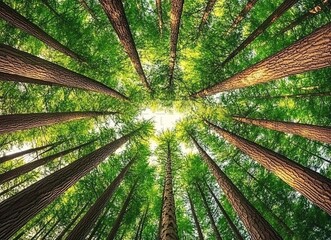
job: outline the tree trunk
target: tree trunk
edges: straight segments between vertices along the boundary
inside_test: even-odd
[[[116,114],[116,112],[105,112],[89,111],[84,112],[71,112],[49,113],[40,113],[18,114],[4,115],[0,115],[0,123],[1,121],[0,130],[0,135],[6,133],[10,133],[15,132],[19,130],[25,130],[43,126],[47,126],[60,123],[76,120],[87,118],[95,117],[110,114]]]
[[[296,74],[323,68],[331,65],[331,51],[328,50],[331,48],[331,23],[328,23],[311,34],[298,41],[290,46],[250,67],[239,73],[221,82],[202,90],[197,93],[193,94],[193,97],[203,97],[217,93],[250,86],[271,81],[277,79]]]
[[[163,30],[163,25],[162,10],[162,5],[161,0],[155,0],[156,4],[156,8],[158,17],[158,25],[160,33],[161,37],[162,36]]]
[[[107,205],[104,212],[100,218],[99,218],[94,227],[91,233],[88,238],[88,240],[92,240],[94,236],[98,235],[98,234],[96,234],[99,228],[103,223],[104,218],[108,215],[109,212],[111,207],[110,207],[112,203],[114,200],[113,198],[111,202],[111,203]],[[103,232],[103,227],[107,225],[103,225],[102,230],[99,232]],[[99,234],[99,236],[100,235],[102,234]]]
[[[2,184],[20,176],[33,170],[40,166],[44,165],[50,162],[55,159],[66,155],[74,151],[82,148],[90,144],[96,140],[94,140],[75,147],[43,158],[37,160],[32,162],[26,163],[26,164],[19,167],[0,174],[0,184]]]
[[[222,240],[222,238],[219,232],[214,219],[212,214],[206,198],[203,191],[198,183],[196,185],[200,193],[206,210],[212,226],[213,232],[214,230],[215,238],[217,240]]]
[[[163,208],[164,202],[165,186],[165,178],[164,180],[162,193],[161,202],[161,206],[159,218],[158,230],[158,234],[156,239],[159,240],[161,240],[161,236],[162,224],[162,218]]]
[[[196,228],[197,232],[198,232],[198,236],[199,240],[204,240],[204,238],[201,228],[197,215],[195,209],[192,199],[189,193],[187,192],[188,197],[191,210],[193,218]]]
[[[57,237],[56,240],[61,240],[64,236],[70,229],[75,223],[80,216],[82,215],[89,204],[90,203],[86,203],[83,207],[78,213],[70,222],[61,232]]]
[[[138,240],[142,240],[143,239],[142,236],[145,225],[147,218],[148,210],[148,206],[145,211],[145,212],[141,226],[138,238]]]
[[[293,188],[304,196],[310,201],[331,215],[331,180],[310,169],[303,166],[289,159],[284,156],[259,145],[227,131],[209,122],[208,123],[212,129],[243,152],[261,164],[265,168],[273,173]]]
[[[87,11],[94,20],[98,21],[98,19],[93,11],[88,5],[86,1],[87,0],[79,0],[79,2],[83,8]]]
[[[135,237],[135,238],[133,239],[138,240],[142,239],[142,234],[144,227],[145,222],[147,217],[148,211],[148,206],[147,206],[143,214],[142,215],[138,225],[138,228],[136,232]]]
[[[207,183],[206,184],[207,186],[209,191],[214,199],[216,203],[221,211],[227,222],[232,231],[235,236],[236,239],[240,240],[244,240],[236,226],[234,224],[230,217],[225,210],[218,199],[215,194]]]
[[[170,52],[169,73],[169,88],[172,90],[174,86],[174,81],[173,79],[174,75],[174,71],[176,59],[177,47],[181,17],[183,8],[184,0],[171,0],[171,13],[170,20],[171,18],[170,27],[171,31],[170,44]]]
[[[203,28],[206,23],[211,12],[214,7],[215,4],[217,0],[208,0],[207,5],[205,9],[199,26],[198,30],[199,34],[198,32],[199,36],[200,34],[201,33]]]
[[[62,219],[58,219],[53,225],[46,233],[41,239],[47,239],[48,235],[51,233],[61,220]]]
[[[79,222],[68,236],[66,239],[68,240],[73,239],[71,240],[80,239],[85,239],[93,226],[93,225],[112,196],[116,190],[123,180],[131,166],[134,162],[135,159],[132,159],[122,170],[119,174],[111,183],[98,199],[96,201],[84,216]]]
[[[33,240],[37,238],[43,231],[52,220],[52,218],[50,219],[36,232],[31,238],[31,240]]]
[[[262,119],[256,119],[241,117],[237,117],[235,116],[232,118],[240,122],[251,124],[269,129],[291,134],[298,135],[302,137],[326,143],[331,144],[331,127],[327,126],[320,126],[307,124],[303,124],[290,122],[286,122],[270,120]]]
[[[140,61],[140,60],[130,28],[127,20],[122,2],[122,0],[99,0],[105,12],[115,31],[121,43],[129,57],[141,80],[144,86],[150,91],[151,89],[149,83],[148,83]]]
[[[22,30],[35,37],[49,46],[76,60],[81,62],[84,61],[82,57],[75,53],[52,37],[36,25],[23,16],[21,15],[16,11],[4,3],[0,1],[0,17],[6,21],[10,24]]]
[[[164,191],[162,211],[162,224],[160,233],[161,239],[162,240],[178,240],[177,229],[176,217],[175,212],[175,204],[173,190],[173,185],[171,159],[171,155],[170,144],[168,141],[168,150],[166,164],[166,173],[164,185]]]
[[[245,6],[241,11],[237,17],[234,20],[232,24],[228,30],[226,34],[227,35],[229,35],[238,25],[245,17],[248,13],[254,6],[257,1],[258,0],[248,0],[247,4]]]
[[[119,229],[123,219],[128,207],[130,202],[131,202],[133,194],[138,182],[136,180],[133,186],[132,186],[130,191],[115,221],[113,224],[112,228],[108,235],[107,240],[111,240],[115,239],[117,233]]]
[[[27,53],[13,48],[4,44],[0,44],[0,72],[9,74],[23,76],[25,80],[30,81],[26,78],[34,79],[34,83],[40,82],[42,84],[52,85],[55,84],[92,91],[105,94],[123,100],[128,100],[128,98],[116,91],[97,81],[50,62]],[[21,78],[17,78],[17,82],[23,79]]]
[[[256,240],[273,240],[275,239],[280,240],[281,238],[278,234],[272,227],[254,207],[250,203],[240,191],[226,175],[211,158],[200,146],[193,136],[191,136],[192,140],[199,151],[202,158],[205,162],[210,170],[213,174],[217,181],[217,182],[234,209],[235,210],[253,239]]]
[[[77,160],[63,168],[40,180],[12,197],[0,203],[0,239],[6,239],[11,236],[19,229],[39,212],[77,182],[81,178],[92,170],[101,162],[129,140],[138,130],[136,130],[112,142]]]

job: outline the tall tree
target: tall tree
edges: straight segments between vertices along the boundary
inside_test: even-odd
[[[142,234],[144,227],[146,221],[149,208],[149,205],[147,205],[147,206],[144,212],[143,212],[139,221],[137,230],[135,236],[134,240],[138,240],[142,239]]]
[[[172,166],[172,160],[171,153],[170,144],[168,141],[167,146],[167,153],[166,168],[166,172],[164,184],[164,190],[162,210],[162,224],[160,234],[160,239],[163,240],[178,240],[177,229],[176,217],[175,210],[175,204],[173,190]]]
[[[193,202],[191,197],[188,191],[187,193],[189,202],[191,211],[192,213],[193,219],[196,227],[197,233],[198,231],[198,236],[199,240],[204,240],[204,238],[200,224],[197,216]]]
[[[162,9],[162,0],[155,0],[157,13],[158,17],[158,25],[160,33],[161,37],[162,36],[163,30],[163,24]]]
[[[107,240],[111,240],[115,239],[117,233],[119,229],[125,214],[130,203],[132,199],[133,194],[137,185],[138,181],[135,181],[135,182],[131,188],[131,189],[124,203],[123,204],[121,209],[115,221],[112,226],[111,230],[108,235]]]
[[[101,162],[129,140],[139,129],[113,141],[108,144],[81,158],[61,169],[35,183],[17,194],[0,203],[0,239],[6,239],[11,236],[34,216],[63,193],[80,179],[96,167]]]
[[[71,232],[66,239],[73,239],[71,240],[80,239],[85,239],[93,226],[93,225],[99,216],[102,212],[102,211],[109,201],[115,191],[123,180],[131,166],[134,163],[135,159],[134,157],[121,171],[119,174],[111,183],[107,188],[96,201],[84,216],[75,227]]]
[[[42,237],[42,239],[48,239],[48,236],[54,229],[59,223],[61,220],[59,217],[57,220],[52,226]]]
[[[331,215],[331,180],[310,169],[299,164],[289,159],[284,156],[264,147],[221,128],[212,123],[207,121],[210,127],[218,134],[245,153],[258,162],[264,167],[273,173],[313,203]]]
[[[0,134],[11,133],[16,131],[29,129],[43,126],[47,126],[59,123],[88,118],[111,114],[115,114],[118,112],[106,112],[88,111],[84,112],[80,111],[75,112],[71,112],[49,113],[40,113],[20,114],[0,115],[0,123],[1,121],[0,130]]]
[[[63,45],[44,31],[39,27],[20,14],[15,10],[10,7],[1,1],[0,4],[0,17],[5,20],[12,25],[26,32],[31,35],[32,35],[43,42],[47,45],[57,50],[74,59],[79,61],[83,61],[83,58],[69,49],[69,48]]]
[[[221,64],[221,66],[223,66],[232,59],[241,51],[252,42],[261,34],[274,22],[279,18],[290,8],[299,0],[284,0],[284,1],[267,19],[252,33],[232,52],[229,55]]]
[[[157,238],[159,240],[161,239],[162,222],[163,210],[164,200],[165,188],[166,184],[165,186],[165,179],[164,179],[161,198],[161,205],[159,217],[158,229]]]
[[[173,82],[175,64],[176,60],[177,48],[177,44],[178,40],[179,32],[181,17],[183,9],[184,0],[171,0],[171,9],[170,20],[171,18],[170,25],[171,34],[170,39],[170,52],[169,73],[169,88],[173,90],[174,84],[174,80]]]
[[[248,13],[254,6],[255,4],[258,0],[248,0],[246,4],[239,14],[238,15],[234,20],[230,27],[226,33],[226,35],[229,35],[238,25],[245,17]]]
[[[210,208],[208,204],[208,202],[204,193],[199,184],[200,183],[196,183],[197,188],[200,193],[201,196],[204,204],[204,206],[207,212],[207,214],[209,218],[213,231],[215,235],[216,240],[222,240],[222,238],[219,232],[213,216]]]
[[[278,234],[272,227],[245,197],[240,191],[227,176],[218,166],[199,144],[191,134],[191,139],[198,150],[201,156],[216,179],[218,184],[223,191],[225,195],[240,218],[253,239],[260,239],[267,240],[276,239],[280,240],[281,238]]]
[[[151,89],[144,72],[141,63],[130,28],[127,20],[122,2],[122,0],[99,0],[105,12],[115,31],[121,43],[129,57],[141,80],[144,86],[151,92]]]
[[[262,127],[278,131],[301,136],[310,139],[331,144],[331,127],[327,126],[320,126],[308,124],[303,124],[291,122],[276,121],[272,120],[262,119],[255,119],[243,117],[235,116],[232,118],[240,122],[251,124]]]
[[[230,217],[227,213],[218,199],[213,191],[207,183],[206,184],[206,185],[208,189],[216,203],[219,208],[220,209],[228,224],[236,238],[236,239],[240,240],[244,240],[236,226],[234,224]]]
[[[82,148],[90,144],[96,140],[94,140],[80,145],[52,155],[42,158],[32,162],[27,163],[19,167],[0,174],[0,184],[2,184],[20,176],[37,168],[38,167],[48,163],[53,160],[60,157],[64,156],[74,151]]]
[[[68,87],[83,89],[105,94],[122,100],[128,100],[128,98],[115,90],[97,81],[53,63],[27,53],[16,49],[4,44],[0,44],[0,72],[9,74],[23,76],[26,81],[30,80],[27,78],[33,79],[36,84],[39,80],[41,84],[50,84],[48,85],[56,84]],[[18,77],[16,81],[20,81],[23,79]],[[14,81],[14,76],[12,76],[12,81]]]
[[[329,51],[331,44],[331,23],[328,23],[307,36],[288,47],[239,73],[219,83],[193,94],[193,97],[203,97],[225,91],[242,88],[292,75],[323,68],[331,65],[331,51]],[[298,61],[298,59],[304,59],[304,61]]]
[[[202,16],[198,30],[199,34],[202,32],[203,28],[206,23],[211,12],[212,11],[217,0],[208,0],[207,4]]]

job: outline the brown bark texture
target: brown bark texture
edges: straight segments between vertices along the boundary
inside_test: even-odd
[[[0,184],[2,184],[20,176],[33,170],[40,166],[41,166],[50,162],[55,159],[66,155],[74,151],[82,148],[92,143],[91,141],[86,143],[85,143],[70,149],[42,158],[32,162],[27,163],[21,166],[16,168],[0,174]]]
[[[163,240],[178,240],[177,229],[176,217],[175,212],[175,204],[173,190],[173,186],[172,167],[171,160],[172,162],[171,155],[170,145],[168,142],[168,153],[166,163],[166,171],[164,191],[162,211],[162,224],[160,234],[160,239]]]
[[[251,124],[262,127],[282,132],[301,136],[309,139],[327,143],[331,145],[331,126],[320,126],[308,124],[304,124],[291,122],[286,122],[278,121],[263,119],[255,119],[235,116],[233,119],[245,123]]]
[[[170,39],[170,52],[169,73],[169,89],[173,89],[174,85],[174,81],[173,79],[174,75],[174,71],[176,59],[177,49],[177,44],[178,40],[179,32],[181,17],[183,9],[184,0],[171,0],[171,4],[170,23],[170,28],[171,32]]]
[[[47,126],[60,123],[76,120],[87,118],[95,117],[110,114],[114,114],[117,112],[104,112],[90,111],[82,112],[79,111],[75,112],[71,112],[49,113],[38,113],[20,114],[0,115],[0,134],[11,133],[16,131],[29,129],[43,126]]]
[[[82,89],[101,93],[123,100],[128,100],[128,98],[115,90],[97,81],[53,63],[19,50],[3,44],[0,44],[0,72],[14,75],[18,75],[26,78],[19,78],[14,81],[21,81],[25,82],[30,81],[28,78],[35,80],[34,83],[38,81],[42,84],[55,85],[53,84]]]
[[[195,210],[194,204],[191,197],[189,193],[187,192],[188,197],[191,211],[198,235],[198,239],[200,240],[204,240],[204,238],[200,224]]]
[[[0,81],[4,81],[19,82],[27,83],[32,84],[46,85],[53,86],[57,85],[60,86],[60,85],[55,83],[43,81],[36,79],[31,78],[17,75],[13,74],[11,74],[0,72]]]
[[[258,0],[248,0],[247,4],[245,6],[234,20],[227,32],[226,35],[229,35],[239,24],[245,17],[252,8],[253,8],[255,4]]]
[[[208,121],[209,126],[217,133],[250,157],[255,160],[268,170],[272,172],[281,179],[304,196],[310,201],[331,215],[331,180],[310,169],[299,164],[289,159],[284,156],[273,151],[248,140],[227,131],[209,122]]]
[[[15,10],[10,7],[1,1],[0,4],[0,17],[6,21],[10,24],[22,30],[35,37],[49,46],[78,61],[83,61],[83,58],[69,49],[69,48],[63,45],[44,31],[39,27],[20,14]]]
[[[0,203],[0,239],[8,239],[32,218],[52,202],[59,196],[72,186],[81,178],[87,174],[96,167],[101,162],[120,147],[128,141],[135,132],[134,131],[120,138],[115,140],[110,143],[79,159],[26,188],[17,194]]]
[[[331,65],[331,23],[328,23],[309,35],[298,41],[286,48],[237,74],[221,82],[202,90],[197,93],[193,94],[193,97],[203,97],[217,93],[250,86],[261,83],[263,83],[295,74],[302,73],[327,67]]]
[[[240,191],[212,159],[202,148],[195,139],[191,136],[192,140],[199,151],[201,156],[216,179],[218,184],[223,191],[225,195],[240,218],[251,236],[255,240],[278,240],[282,239],[278,234],[272,227],[254,207],[245,197]]]
[[[111,240],[115,239],[117,233],[120,227],[125,214],[130,203],[134,192],[138,182],[137,180],[132,187],[124,203],[123,204],[121,209],[114,223],[113,224],[112,228],[108,235],[107,240]]]
[[[96,201],[84,216],[75,227],[71,232],[66,239],[68,240],[85,239],[93,226],[95,222],[100,215],[117,188],[123,180],[131,166],[133,164],[135,159],[132,159],[121,171],[117,177],[116,177],[102,194]]]
[[[208,0],[207,5],[203,13],[203,15],[198,29],[199,33],[201,32],[203,28],[206,23],[211,12],[212,11],[217,0]]]
[[[144,72],[141,63],[135,44],[125,13],[123,5],[121,0],[99,0],[105,12],[117,35],[125,51],[129,57],[144,86],[150,91],[151,89]]]
[[[162,0],[155,0],[157,13],[158,17],[158,25],[161,36],[163,32],[163,24],[162,9]]]

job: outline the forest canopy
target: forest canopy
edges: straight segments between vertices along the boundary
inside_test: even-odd
[[[329,239],[331,235],[331,98],[331,0],[185,0],[0,0],[0,239],[135,239],[200,239],[289,239]]]

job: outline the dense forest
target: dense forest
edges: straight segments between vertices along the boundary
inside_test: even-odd
[[[0,0],[0,239],[89,239],[143,240],[200,239],[250,239],[327,240],[331,235],[331,20],[331,0],[122,0]],[[156,112],[164,112],[161,126],[153,117]],[[180,116],[173,122],[170,116]]]

